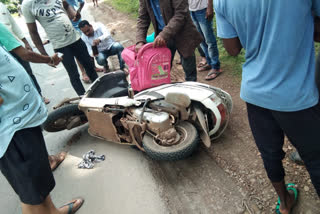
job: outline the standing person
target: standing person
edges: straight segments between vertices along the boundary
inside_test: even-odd
[[[221,74],[219,57],[219,53],[215,36],[213,30],[213,18],[214,14],[213,9],[213,0],[188,0],[189,4],[189,8],[193,22],[200,33],[201,33],[205,40],[200,44],[202,50],[205,54],[207,61],[207,65],[202,67],[198,68],[198,71],[203,71],[210,70],[205,78],[207,80],[214,80],[217,76]]]
[[[25,48],[27,51],[20,51],[22,46],[20,41],[20,46],[12,46],[9,41],[13,40],[14,39],[14,35],[1,23],[0,24],[0,42],[6,50],[10,52],[10,54],[16,58],[16,59],[20,59],[17,61],[24,67],[19,61],[23,61],[25,65],[27,63],[33,59],[32,56],[34,52],[29,50]],[[62,152],[56,155],[50,155],[49,158],[50,165],[52,170],[55,170],[64,160],[66,156],[66,152]],[[52,63],[48,63],[49,65],[54,66]],[[38,90],[37,86],[38,85],[34,84],[37,89]],[[39,95],[41,96],[40,92]]]
[[[140,3],[138,20],[137,25],[136,48],[136,53],[146,42],[146,37],[150,22],[152,22],[156,37],[154,43],[154,47],[166,46],[171,50],[172,56],[171,65],[175,54],[176,50],[180,53],[186,81],[196,81],[197,79],[196,61],[194,52],[196,47],[202,42],[202,38],[192,22],[188,8],[188,0],[139,0]]]
[[[72,6],[74,10],[75,10],[77,14],[76,16],[81,16],[81,11],[85,3],[84,0],[67,0],[67,3],[71,6]],[[84,68],[78,60],[76,58],[76,61],[80,69],[82,76],[82,81],[85,83],[90,83],[90,80],[86,73],[85,69]],[[81,32],[79,28],[78,25],[81,20],[81,17],[79,20],[75,21],[71,20],[73,26],[80,34]]]
[[[72,85],[76,92],[79,96],[84,94],[85,90],[81,82],[77,67],[74,58],[75,56],[84,67],[88,76],[92,82],[98,77],[94,69],[94,65],[90,58],[85,45],[81,39],[79,34],[73,27],[69,17],[75,21],[77,21],[80,17],[65,0],[57,0],[53,1],[49,0],[38,1],[30,0],[24,0],[22,4],[22,11],[27,23],[28,28],[32,39],[41,54],[46,55],[47,54],[41,41],[35,21],[38,20],[46,32],[53,46],[55,52],[60,52],[64,54],[62,63],[67,71]]]
[[[297,198],[297,189],[291,184],[286,186],[284,179],[285,174],[282,162],[285,154],[282,148],[284,141],[284,134],[297,149],[303,160],[310,175],[313,184],[320,197],[320,134],[319,130],[320,124],[320,113],[319,94],[315,82],[315,58],[313,37],[314,25],[312,10],[314,10],[316,16],[320,16],[320,4],[318,0],[301,1],[297,0],[267,1],[235,0],[214,0],[219,37],[223,38],[224,47],[233,57],[240,53],[242,46],[246,51],[246,61],[243,66],[242,80],[240,96],[247,104],[249,122],[255,141],[260,152],[269,178],[279,197],[280,203],[277,207],[277,213],[286,214],[290,212]]]
[[[93,0],[94,8],[95,6],[99,7],[98,4],[98,0]]]
[[[71,6],[72,6],[74,10],[75,10],[77,14],[76,16],[81,16],[81,12],[84,6],[85,2],[84,0],[67,0],[67,3]],[[90,83],[90,80],[86,73],[85,69],[84,68],[78,60],[76,58],[76,61],[79,67],[82,74],[82,79],[84,83]],[[79,27],[78,26],[81,21],[81,17],[79,20],[75,21],[71,20],[73,26],[81,35],[81,31]],[[97,72],[103,72],[103,69],[98,68],[95,66],[94,65],[96,73]],[[91,59],[93,62],[94,64],[94,58],[91,58]]]
[[[91,56],[95,56],[98,64],[104,66],[105,72],[109,72],[109,67],[107,63],[107,59],[109,56],[116,55],[118,56],[121,71],[125,69],[125,64],[122,58],[121,54],[124,48],[120,43],[114,41],[110,33],[106,27],[101,23],[95,23],[92,25],[86,20],[84,20],[79,23],[79,27],[83,33],[81,37],[85,43],[87,47],[88,51]],[[93,53],[92,47],[97,47],[97,53]]]
[[[32,51],[32,49],[30,45],[23,34],[19,27],[4,4],[0,2],[0,23],[4,24],[8,29],[18,40],[22,41],[26,49]],[[42,97],[45,104],[49,104],[50,100],[42,96],[40,87],[35,76],[34,75],[29,62],[23,61],[20,57],[13,53],[11,53],[19,62],[24,68],[32,79],[39,93]],[[19,3],[20,9],[19,11],[21,11],[21,7]]]
[[[80,198],[74,200],[58,209],[54,205],[49,194],[55,186],[55,182],[48,159],[48,154],[40,126],[47,119],[47,110],[42,100],[28,75],[23,68],[3,47],[0,42],[0,125],[0,136],[1,140],[0,147],[0,170],[21,200],[22,214],[38,214],[46,213],[67,214],[74,213],[80,208],[84,201]],[[43,56],[24,48],[10,33],[4,26],[1,30],[0,36],[5,43],[6,47],[12,50],[18,55],[24,59],[36,63],[49,63],[53,66],[57,65],[62,60],[55,54],[51,57],[47,56]]]

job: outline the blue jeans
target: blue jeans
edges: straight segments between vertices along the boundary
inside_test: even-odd
[[[121,54],[124,48],[123,47],[120,43],[116,42],[110,47],[110,49],[99,52],[99,54],[96,58],[97,63],[102,66],[106,67],[107,65],[107,61],[106,61],[109,56],[116,55],[118,56],[120,67],[121,70],[124,69],[124,62],[121,56]]]
[[[205,54],[208,64],[212,66],[213,69],[220,69],[219,53],[215,36],[213,30],[213,24],[212,20],[208,20],[205,18],[206,14],[206,8],[198,11],[191,11],[191,17],[198,31],[201,33],[205,40],[200,45]]]

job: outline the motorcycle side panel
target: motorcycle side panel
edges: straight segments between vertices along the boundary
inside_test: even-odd
[[[107,141],[111,141],[117,143],[121,143],[121,141],[118,135],[117,136],[117,131],[113,124],[112,119],[112,118],[115,114],[110,113],[106,113],[94,111],[90,111],[86,113],[89,123],[89,133],[94,136],[102,139]]]

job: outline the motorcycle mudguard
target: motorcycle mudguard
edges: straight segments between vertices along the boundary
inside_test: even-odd
[[[197,116],[197,121],[198,121],[200,126],[198,132],[199,130],[200,137],[205,146],[208,148],[211,146],[211,141],[207,131],[207,126],[206,124],[204,115],[200,108],[195,105],[194,108],[195,112]]]

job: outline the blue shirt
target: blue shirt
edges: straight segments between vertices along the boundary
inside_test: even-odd
[[[274,110],[283,111],[296,111],[305,109],[313,106],[318,103],[319,95],[315,83],[315,54],[313,38],[314,26],[312,12],[313,10],[317,16],[320,16],[320,0],[254,0],[214,0],[214,4],[216,15],[218,36],[222,38],[232,38],[239,37],[241,43],[246,52],[245,56],[246,60],[243,67],[242,79],[240,97],[247,102],[262,107]]]
[[[159,0],[150,0],[150,3],[154,13],[158,26],[158,30],[162,31],[165,26],[165,24],[161,13]]]
[[[35,127],[41,125],[46,120],[47,114],[47,110],[38,92],[35,88],[31,79],[22,66],[5,50],[0,43],[0,96],[4,101],[0,108],[0,158],[4,155],[16,131],[27,128]]]
[[[80,4],[85,2],[83,1],[85,0],[67,0],[67,3],[73,7],[76,11],[80,8]],[[78,26],[81,21],[82,21],[81,18],[79,20],[74,22],[72,21],[71,21],[73,26],[77,31],[81,33],[81,31],[79,27]]]

